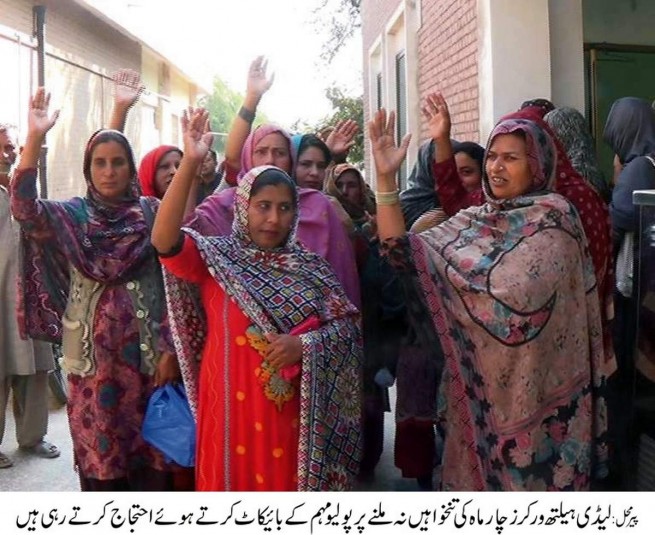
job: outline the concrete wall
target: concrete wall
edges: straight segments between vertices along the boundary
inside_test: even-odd
[[[643,45],[655,45],[655,3],[651,0],[582,0],[584,16],[584,42],[589,43],[597,43],[604,42],[616,44]]]
[[[386,31],[391,19],[403,6],[405,0],[361,0],[363,65],[362,74],[364,91],[363,96],[365,126],[371,117],[371,113],[375,108],[372,104],[375,94],[376,81],[375,76],[378,72],[382,73],[383,87],[383,99],[387,101],[394,96],[389,94],[391,80],[387,67],[388,58],[385,53],[388,45],[386,41]],[[367,134],[365,132],[365,166],[367,179],[371,184],[375,184],[375,175],[370,152],[370,146]]]
[[[552,101],[558,106],[568,106],[573,107],[584,113],[585,109],[585,84],[583,34],[583,11],[582,0],[549,0],[551,72],[551,93]]]
[[[60,119],[48,136],[48,197],[61,200],[84,193],[85,185],[82,173],[83,150],[91,133],[108,124],[111,105],[111,74],[118,68],[125,67],[140,71],[147,89],[140,103],[131,111],[126,128],[126,134],[132,143],[137,157],[159,144],[179,141],[179,118],[182,109],[194,101],[197,91],[194,85],[158,55],[107,23],[91,14],[72,0],[39,0],[39,4],[46,4],[46,86],[52,94],[51,108],[61,108]],[[29,0],[0,0],[0,58],[3,62],[4,76],[12,82],[3,86],[0,102],[0,121],[17,124],[21,140],[25,135],[28,97],[36,89],[37,79],[36,41],[32,37],[32,7],[36,2]],[[162,64],[167,64],[171,74],[165,95],[160,94]],[[162,100],[167,102],[166,109],[158,108]]]
[[[479,64],[480,94],[480,128],[481,140],[486,140],[495,123],[501,116],[518,108],[523,101],[539,97],[551,98],[549,15],[548,0],[478,0],[478,25],[480,48]]]

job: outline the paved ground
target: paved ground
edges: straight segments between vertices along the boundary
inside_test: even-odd
[[[79,483],[73,468],[72,447],[65,407],[56,409],[53,405],[50,412],[49,430],[48,439],[59,447],[62,453],[60,457],[55,459],[43,459],[22,453],[16,445],[13,416],[8,414],[5,438],[0,449],[14,460],[14,467],[0,470],[0,491],[79,491]],[[370,483],[360,485],[357,490],[366,491],[410,491],[419,490],[414,480],[403,479],[393,464],[393,437],[394,431],[393,416],[390,412],[385,417],[385,443],[383,455],[376,471],[376,480]],[[395,402],[395,397],[391,397],[392,407]]]

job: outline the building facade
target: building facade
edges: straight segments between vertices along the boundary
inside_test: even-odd
[[[522,101],[534,98],[548,98],[558,106],[572,106],[586,114],[603,168],[609,171],[612,156],[602,142],[603,125],[612,102],[622,96],[635,96],[653,100],[655,93],[655,3],[644,0],[362,0],[364,99],[366,121],[378,107],[396,110],[399,117],[398,134],[413,133],[406,167],[398,177],[401,187],[416,158],[417,148],[429,136],[419,106],[430,92],[441,91],[448,101],[453,121],[453,138],[484,142],[499,117],[518,108]],[[374,171],[370,166],[370,151],[367,146],[367,169],[374,178]]]
[[[25,135],[28,99],[38,85],[38,59],[34,9],[37,5],[45,7],[45,85],[52,95],[51,108],[62,110],[58,122],[48,135],[47,180],[47,194],[49,198],[62,199],[83,193],[85,188],[82,172],[83,153],[86,142],[92,133],[107,124],[111,108],[112,73],[119,68],[130,68],[141,73],[146,90],[139,103],[131,112],[125,132],[133,145],[137,159],[151,148],[164,143],[176,144],[181,141],[179,119],[183,109],[196,103],[197,98],[205,92],[205,88],[140,39],[80,0],[0,0],[0,55],[4,67],[0,105],[0,121],[16,125],[21,142]]]

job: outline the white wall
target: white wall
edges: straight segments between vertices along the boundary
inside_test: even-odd
[[[615,44],[646,45],[655,45],[655,1],[651,0],[582,0],[584,15],[584,41],[588,43],[596,43],[605,42]]]
[[[480,139],[485,141],[497,120],[503,115],[517,109],[523,101],[534,98],[551,98],[551,62],[548,0],[478,0],[478,8],[480,55],[479,68],[480,98]]]
[[[368,104],[368,116],[371,117],[377,111],[376,78],[378,73],[382,73],[382,106],[388,110],[396,110],[396,55],[401,51],[405,51],[406,65],[407,109],[407,130],[412,136],[405,165],[408,175],[416,159],[420,136],[420,100],[418,92],[418,43],[417,34],[420,23],[420,13],[417,9],[417,2],[402,0],[394,12],[385,23],[383,30],[368,50]],[[375,171],[370,153],[370,146],[367,140],[366,145],[367,154],[366,167],[368,173],[367,180],[374,188],[376,183]]]
[[[583,11],[582,0],[549,0],[550,40],[551,66],[551,97],[556,106],[569,106],[577,109],[583,113],[585,112],[585,98],[583,24]]]

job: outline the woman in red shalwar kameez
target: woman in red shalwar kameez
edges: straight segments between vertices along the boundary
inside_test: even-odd
[[[198,109],[185,127],[184,159],[164,198],[153,229],[153,242],[168,273],[168,302],[176,346],[184,354],[182,368],[192,409],[196,410],[198,426],[196,474],[198,490],[266,491],[289,490],[339,490],[347,488],[357,471],[361,448],[360,430],[361,344],[357,314],[325,260],[296,243],[295,234],[298,218],[298,194],[292,181],[285,172],[270,166],[253,169],[241,181],[235,195],[233,235],[226,237],[207,237],[187,228],[180,232],[184,204],[197,167],[207,150],[209,139],[201,133],[207,113]],[[196,315],[197,323],[190,322],[189,301],[180,298],[185,282],[198,286],[204,312]],[[192,371],[202,342],[199,377]]]

